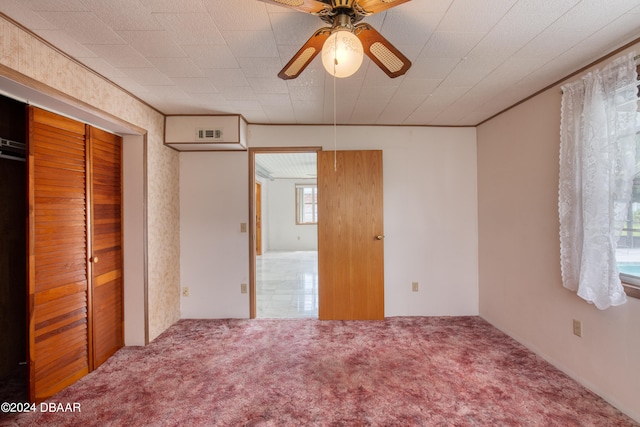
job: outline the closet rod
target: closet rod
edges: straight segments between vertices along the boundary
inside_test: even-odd
[[[20,157],[8,155],[2,154],[0,151],[0,158],[4,159],[13,160],[17,161],[26,162],[26,159]]]
[[[23,157],[9,156],[10,155],[0,153],[0,159],[15,160],[19,162],[25,162],[28,160],[21,158]]]
[[[12,155],[15,151],[22,152],[26,152],[26,144],[19,142],[6,139],[0,137],[0,158],[5,158],[5,159],[21,161],[26,161],[25,158],[17,156]],[[3,148],[8,148],[9,150],[5,150],[3,153]]]
[[[23,143],[7,139],[0,137],[0,145],[6,145],[8,146],[16,144],[16,145],[20,146],[24,146],[25,144]]]

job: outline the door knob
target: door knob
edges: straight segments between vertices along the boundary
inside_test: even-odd
[[[384,240],[382,239],[386,236],[382,235],[377,235],[376,238],[378,240]]]
[[[94,257],[91,257],[89,261],[93,263],[98,263],[99,259],[97,256],[92,256]]]

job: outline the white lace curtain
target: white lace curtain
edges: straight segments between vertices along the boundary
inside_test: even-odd
[[[635,54],[631,53],[625,57],[619,58],[603,69],[590,72],[581,79],[563,86],[561,126],[559,201],[561,262],[563,286],[576,292],[580,297],[602,309],[626,303],[626,296],[620,281],[615,255],[617,244],[626,216],[628,204],[630,200],[636,161],[637,106],[638,102]]]

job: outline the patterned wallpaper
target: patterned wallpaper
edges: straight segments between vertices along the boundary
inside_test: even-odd
[[[27,31],[0,16],[0,75],[10,74],[15,78],[16,72],[25,77],[25,81],[37,80],[52,89],[90,105],[94,108],[147,131],[147,151],[148,275],[149,340],[153,339],[178,320],[180,311],[179,276],[179,164],[178,153],[163,145],[164,116],[122,90],[54,49]]]

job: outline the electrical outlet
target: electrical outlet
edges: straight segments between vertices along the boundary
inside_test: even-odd
[[[186,286],[182,288],[182,296],[185,297],[189,297],[189,287]]]
[[[412,291],[414,292],[418,292],[419,290],[419,286],[418,282],[412,282]]]
[[[242,283],[241,286],[241,292],[242,294],[246,294],[248,291],[248,287],[246,283]]]
[[[574,319],[573,320],[573,334],[579,337],[582,337],[582,322],[578,320]]]

